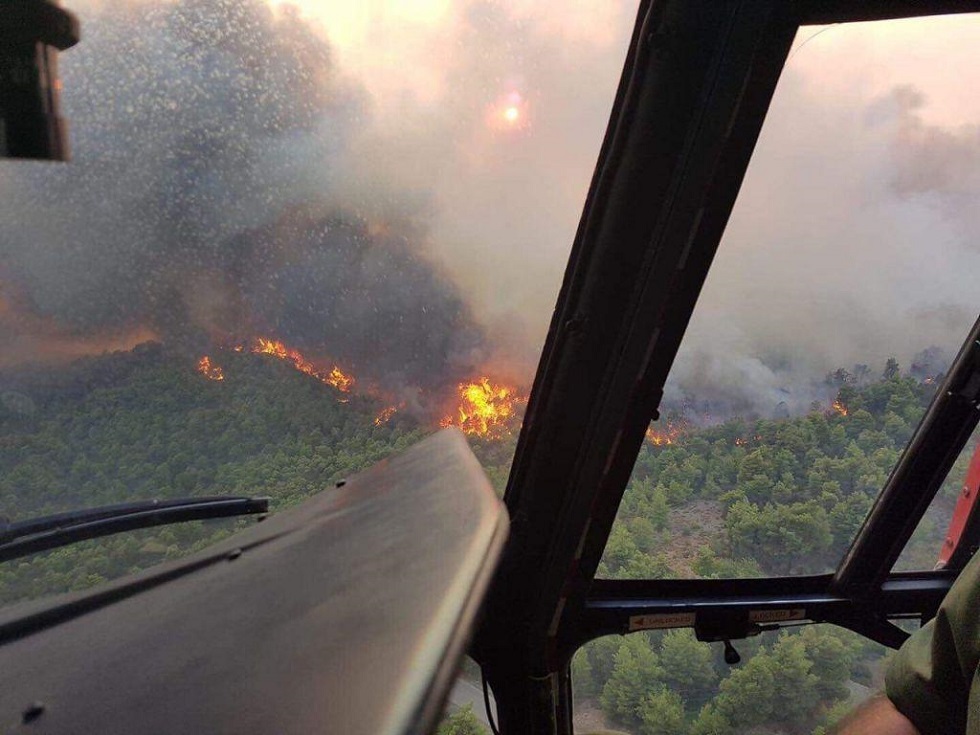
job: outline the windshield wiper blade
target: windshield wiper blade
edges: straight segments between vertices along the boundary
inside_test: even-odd
[[[84,508],[13,522],[0,518],[0,544],[4,544],[14,539],[58,528],[102,519],[118,517],[130,514],[153,510],[206,504],[221,501],[264,501],[268,503],[268,499],[259,498],[253,499],[240,496],[203,496],[172,499],[152,499]],[[248,510],[244,513],[260,513],[266,510]]]
[[[95,538],[145,528],[195,520],[201,520],[252,514],[268,513],[269,497],[240,497],[212,496],[212,497],[141,501],[66,512],[12,523],[0,523],[0,562],[9,560]]]

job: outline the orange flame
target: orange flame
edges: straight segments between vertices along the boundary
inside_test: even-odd
[[[439,422],[442,427],[457,426],[467,434],[488,438],[498,438],[508,432],[510,421],[515,415],[517,405],[526,401],[526,397],[519,395],[515,388],[493,383],[486,377],[481,377],[476,382],[459,384],[459,394],[460,402],[455,413],[445,417]]]
[[[197,362],[197,371],[209,380],[218,381],[224,380],[224,376],[223,369],[219,365],[212,363],[210,356],[204,356]]]
[[[343,372],[337,366],[333,366],[327,376],[321,379],[328,384],[336,388],[342,392],[349,392],[353,386],[355,381],[354,377]]]
[[[838,397],[832,404],[832,409],[842,416],[848,416],[848,409],[846,405],[842,403]]]
[[[650,442],[656,446],[672,445],[679,439],[682,434],[682,429],[672,423],[667,423],[666,427],[662,430],[652,428],[648,428],[646,432],[646,437]]]
[[[647,439],[656,446],[669,445],[673,444],[674,438],[669,433],[656,431],[652,429],[648,429],[646,433]]]
[[[388,406],[381,410],[374,420],[374,426],[380,426],[388,422],[398,409],[394,406]]]
[[[297,350],[286,347],[281,341],[263,338],[259,337],[255,342],[250,351],[255,354],[261,354],[270,355],[278,359],[291,362],[295,369],[337,389],[342,392],[349,392],[355,383],[354,377],[342,371],[336,364],[328,371],[323,371],[318,368]],[[237,346],[235,351],[241,351]]]

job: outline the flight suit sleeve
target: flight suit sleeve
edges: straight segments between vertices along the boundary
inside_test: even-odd
[[[950,735],[966,732],[970,693],[980,656],[980,555],[976,555],[964,569],[944,600],[935,618],[912,635],[890,661],[885,676],[885,693],[898,710],[924,735]]]

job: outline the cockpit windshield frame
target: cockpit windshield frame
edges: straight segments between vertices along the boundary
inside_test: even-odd
[[[836,575],[750,580],[595,580],[596,571],[649,421],[656,418],[665,382],[726,225],[794,37],[801,26],[881,20],[980,11],[980,2],[858,2],[839,0],[692,2],[649,0],[642,2],[618,92],[528,405],[505,497],[513,530],[473,650],[495,692],[502,732],[571,733],[570,659],[582,644],[601,635],[639,631],[672,616],[677,627],[693,627],[701,640],[731,640],[774,628],[772,621],[801,618],[840,625],[895,648],[908,636],[890,620],[908,617],[929,620],[957,573],[955,568],[923,573],[890,573],[892,565],[977,422],[977,396],[970,391],[978,357],[975,326],[944,386]],[[957,389],[964,388],[955,419],[940,406]],[[901,479],[911,466],[919,480]]]

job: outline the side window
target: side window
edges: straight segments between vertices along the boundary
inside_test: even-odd
[[[857,703],[872,693],[878,682],[884,657],[883,649],[848,631],[823,624],[735,642],[743,661],[735,667],[723,661],[721,645],[698,642],[689,628],[604,637],[587,643],[575,655],[571,664],[574,704],[574,722],[576,735],[597,735],[608,732],[686,735],[751,731],[824,732]]]
[[[539,3],[381,2],[147,0],[131,3],[67,0],[81,21],[83,41],[58,58],[74,160],[62,165],[4,159],[0,170],[0,525],[85,508],[143,500],[236,495],[269,497],[272,513],[289,507],[448,425],[465,432],[498,491],[506,482],[526,401],[629,45],[636,8],[628,3],[581,3],[558,12]],[[50,551],[0,564],[0,604],[90,586],[202,548],[238,527],[233,521],[168,527]],[[0,130],[13,110],[0,104]]]
[[[980,270],[976,220],[971,203],[980,193],[979,102],[959,102],[966,78],[950,81],[947,65],[972,54],[980,35],[980,18],[973,15],[801,28],[783,72],[733,213],[666,385],[660,419],[650,424],[597,575],[608,578],[760,577],[827,573],[837,566],[935,394],[936,387],[975,320],[979,304],[972,282]],[[934,566],[964,467],[958,466],[899,568],[930,568]]]
[[[893,567],[893,571],[924,571],[944,566],[958,545],[959,534],[980,492],[980,429],[972,436],[958,456],[939,491],[917,527],[912,537]]]
[[[478,664],[467,655],[463,660],[460,671],[450,693],[439,725],[435,735],[488,735],[492,732],[483,692],[481,671]],[[491,713],[496,717],[496,712],[491,693],[489,694],[491,705]]]

